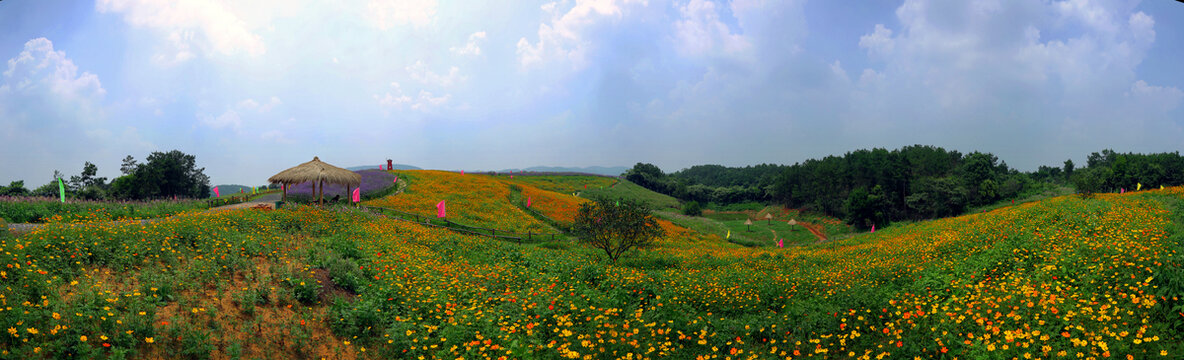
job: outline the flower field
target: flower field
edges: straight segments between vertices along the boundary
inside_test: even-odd
[[[11,223],[85,222],[90,221],[109,221],[129,219],[141,219],[168,216],[188,211],[208,209],[208,204],[201,200],[167,200],[107,202],[70,199],[68,203],[62,203],[58,198],[30,197],[0,197],[0,218]]]
[[[401,193],[365,202],[366,205],[387,207],[406,212],[434,218],[437,214],[436,204],[442,200],[445,201],[448,220],[467,225],[524,233],[557,232],[547,224],[531,216],[510,201],[510,187],[500,178],[491,176],[471,174],[465,175],[451,172],[427,170],[402,170],[391,172],[398,176],[400,182],[406,181],[407,185]]]
[[[537,211],[541,214],[551,219],[564,224],[569,224],[573,223],[580,204],[589,201],[586,199],[556,192],[543,190],[533,186],[522,186],[522,196],[531,198],[531,209]]]
[[[469,359],[766,358],[1179,359],[1184,341],[1184,258],[1184,187],[1089,198],[1062,197],[965,216],[893,227],[828,244],[783,249],[742,247],[683,229],[649,249],[628,253],[617,265],[602,260],[598,252],[568,243],[523,245],[429,228],[345,209],[294,209],[185,214],[149,224],[53,224],[0,242],[4,256],[0,274],[2,353],[3,358],[112,357],[412,358]],[[509,187],[492,180],[483,190],[470,181],[468,197]],[[410,171],[408,192],[429,183]],[[449,187],[451,175],[440,174],[437,186]]]

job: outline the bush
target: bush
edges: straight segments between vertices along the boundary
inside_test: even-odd
[[[1109,175],[1109,170],[1105,168],[1088,168],[1077,170],[1072,177],[1072,182],[1079,196],[1083,198],[1090,198],[1093,194],[1101,191]]]
[[[684,204],[682,211],[684,215],[693,216],[700,216],[702,213],[702,209],[700,205],[697,201],[689,201]]]

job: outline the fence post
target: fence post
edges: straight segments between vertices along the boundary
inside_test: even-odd
[[[496,237],[496,229],[490,229],[492,234],[492,236]]]
[[[554,241],[554,236],[555,234],[553,233],[551,234],[550,235],[551,241]]]
[[[532,241],[532,233],[529,229],[528,232],[528,239],[526,240],[531,241]]]

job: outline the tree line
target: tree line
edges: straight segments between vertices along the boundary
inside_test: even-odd
[[[87,200],[142,200],[178,197],[183,198],[207,198],[210,190],[209,177],[204,174],[204,168],[197,168],[196,157],[177,150],[166,152],[152,152],[142,164],[129,155],[123,159],[120,170],[122,175],[107,183],[107,178],[97,176],[98,170],[97,166],[90,162],[85,162],[81,173],[67,178],[56,169],[50,182],[32,190],[25,189],[24,180],[11,182],[8,186],[0,186],[0,196],[59,196],[59,179],[61,179],[68,197]]]
[[[975,152],[965,154],[935,146],[913,145],[889,151],[881,148],[853,151],[840,156],[829,156],[789,165],[766,164],[743,167],[726,167],[718,165],[701,165],[667,174],[653,164],[639,163],[625,173],[626,179],[654,191],[672,196],[684,201],[720,205],[750,202],[772,203],[819,212],[844,219],[850,224],[865,230],[875,224],[882,227],[893,221],[930,219],[958,215],[973,207],[1024,197],[1062,186],[1073,186],[1081,194],[1105,191],[1117,191],[1122,188],[1133,189],[1139,182],[1146,186],[1170,186],[1184,184],[1184,159],[1178,152],[1152,154],[1118,153],[1112,150],[1091,153],[1085,168],[1078,169],[1071,159],[1058,166],[1042,166],[1031,172],[1019,172],[991,153]]]

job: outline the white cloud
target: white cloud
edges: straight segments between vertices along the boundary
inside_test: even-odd
[[[471,55],[480,56],[482,53],[478,42],[483,42],[486,37],[486,33],[483,30],[472,34],[468,37],[468,41],[464,47],[451,47],[450,51],[459,55]]]
[[[243,110],[252,110],[261,113],[265,113],[270,111],[275,107],[282,104],[282,102],[277,96],[271,96],[266,103],[261,104],[253,99],[248,98],[237,103],[236,108]]]
[[[1003,148],[997,152],[1001,157],[1040,164],[1056,160],[1024,155],[1039,150],[1061,149],[1055,153],[1097,151],[1104,144],[1126,144],[1157,143],[1158,139],[1184,136],[1184,129],[1168,115],[1181,105],[1182,92],[1175,87],[1151,85],[1134,74],[1155,41],[1154,18],[1135,10],[1131,4],[1074,0],[1046,3],[1028,2],[988,4],[918,0],[907,0],[896,12],[902,28],[897,33],[877,23],[872,32],[860,38],[859,45],[872,58],[885,61],[882,70],[865,69],[859,81],[860,97],[852,106],[852,119],[909,118],[911,123],[894,136],[932,144],[935,139],[964,146],[989,143],[992,138],[1006,137],[1031,146]],[[1046,39],[1042,34],[1056,34]]]
[[[602,21],[620,19],[623,13],[622,5],[646,4],[645,0],[576,0],[576,4],[567,12],[560,16],[547,9],[554,9],[554,5],[548,4],[543,6],[543,10],[552,14],[550,23],[541,23],[537,32],[537,41],[532,43],[523,36],[516,44],[520,65],[525,66],[552,60],[568,61],[577,69],[586,66],[585,55],[589,45],[585,38],[592,27]]]
[[[61,51],[55,51],[52,42],[45,38],[36,38],[26,42],[23,50],[17,57],[7,60],[8,69],[2,73],[6,80],[4,86],[8,91],[19,92],[37,91],[37,88],[46,88],[62,98],[90,98],[101,97],[106,93],[97,76],[88,72],[78,73],[78,67]]]
[[[229,128],[235,130],[241,130],[242,124],[242,120],[237,111],[230,109],[217,116],[205,115],[198,115],[200,122],[214,129],[218,129]]]
[[[245,54],[258,57],[267,51],[262,37],[254,31],[264,24],[250,24],[246,20],[266,22],[268,17],[249,14],[242,3],[225,1],[173,0],[98,0],[95,5],[97,10],[104,13],[122,13],[125,21],[133,26],[151,29],[163,34],[168,50],[155,55],[153,59],[163,65],[171,65],[193,59],[198,51],[207,55],[218,54],[226,55]]]
[[[451,94],[447,94],[440,96],[436,96],[429,92],[421,89],[417,102],[410,107],[414,110],[423,111],[442,106],[448,103],[451,98]]]
[[[394,27],[404,25],[411,25],[417,27],[422,27],[431,23],[435,18],[438,5],[436,0],[370,0],[367,5],[365,15],[370,24],[382,30],[387,30]]]
[[[288,138],[286,134],[279,130],[270,130],[264,132],[260,134],[260,139],[274,142],[279,143],[290,144],[295,142],[292,139]]]
[[[149,150],[155,147],[144,140],[134,126],[115,126],[109,123],[102,103],[106,94],[98,75],[79,70],[79,66],[63,51],[55,49],[53,43],[44,37],[26,41],[21,52],[6,62],[6,66],[0,74],[0,120],[0,153],[21,156],[0,156],[0,168],[21,170],[0,174],[0,179],[5,182],[24,178],[26,185],[37,186],[49,179],[54,169],[68,171],[65,164],[72,166],[88,160],[102,165],[105,157],[115,158],[114,152]],[[143,98],[129,103],[155,104],[155,99]]]
[[[234,130],[236,134],[241,135],[245,134],[244,125],[249,125],[250,121],[265,117],[276,107],[283,103],[277,96],[271,96],[266,102],[262,103],[250,98],[245,99],[238,102],[233,106],[228,107],[220,114],[216,116],[205,113],[198,113],[196,116],[200,123],[214,130],[227,129]]]
[[[685,5],[678,8],[683,18],[675,22],[675,32],[679,42],[679,51],[690,55],[701,55],[716,52],[728,54],[739,52],[747,49],[750,45],[742,35],[732,33],[728,26],[721,21],[715,3],[707,0],[692,0]]]
[[[459,68],[453,65],[447,74],[441,75],[431,71],[423,61],[420,60],[405,68],[411,78],[424,84],[442,87],[449,87],[460,82],[464,82],[467,78],[463,76],[459,75]]]
[[[894,46],[894,42],[892,38],[892,31],[886,28],[881,24],[876,24],[874,32],[871,34],[861,36],[858,47],[866,49],[871,57],[877,58],[889,55],[892,51]]]
[[[437,95],[425,90],[420,90],[416,98],[404,94],[400,85],[396,82],[391,82],[391,90],[382,95],[374,95],[373,97],[388,116],[391,110],[400,110],[407,108],[415,111],[426,112],[442,107],[450,102],[452,94]]]

